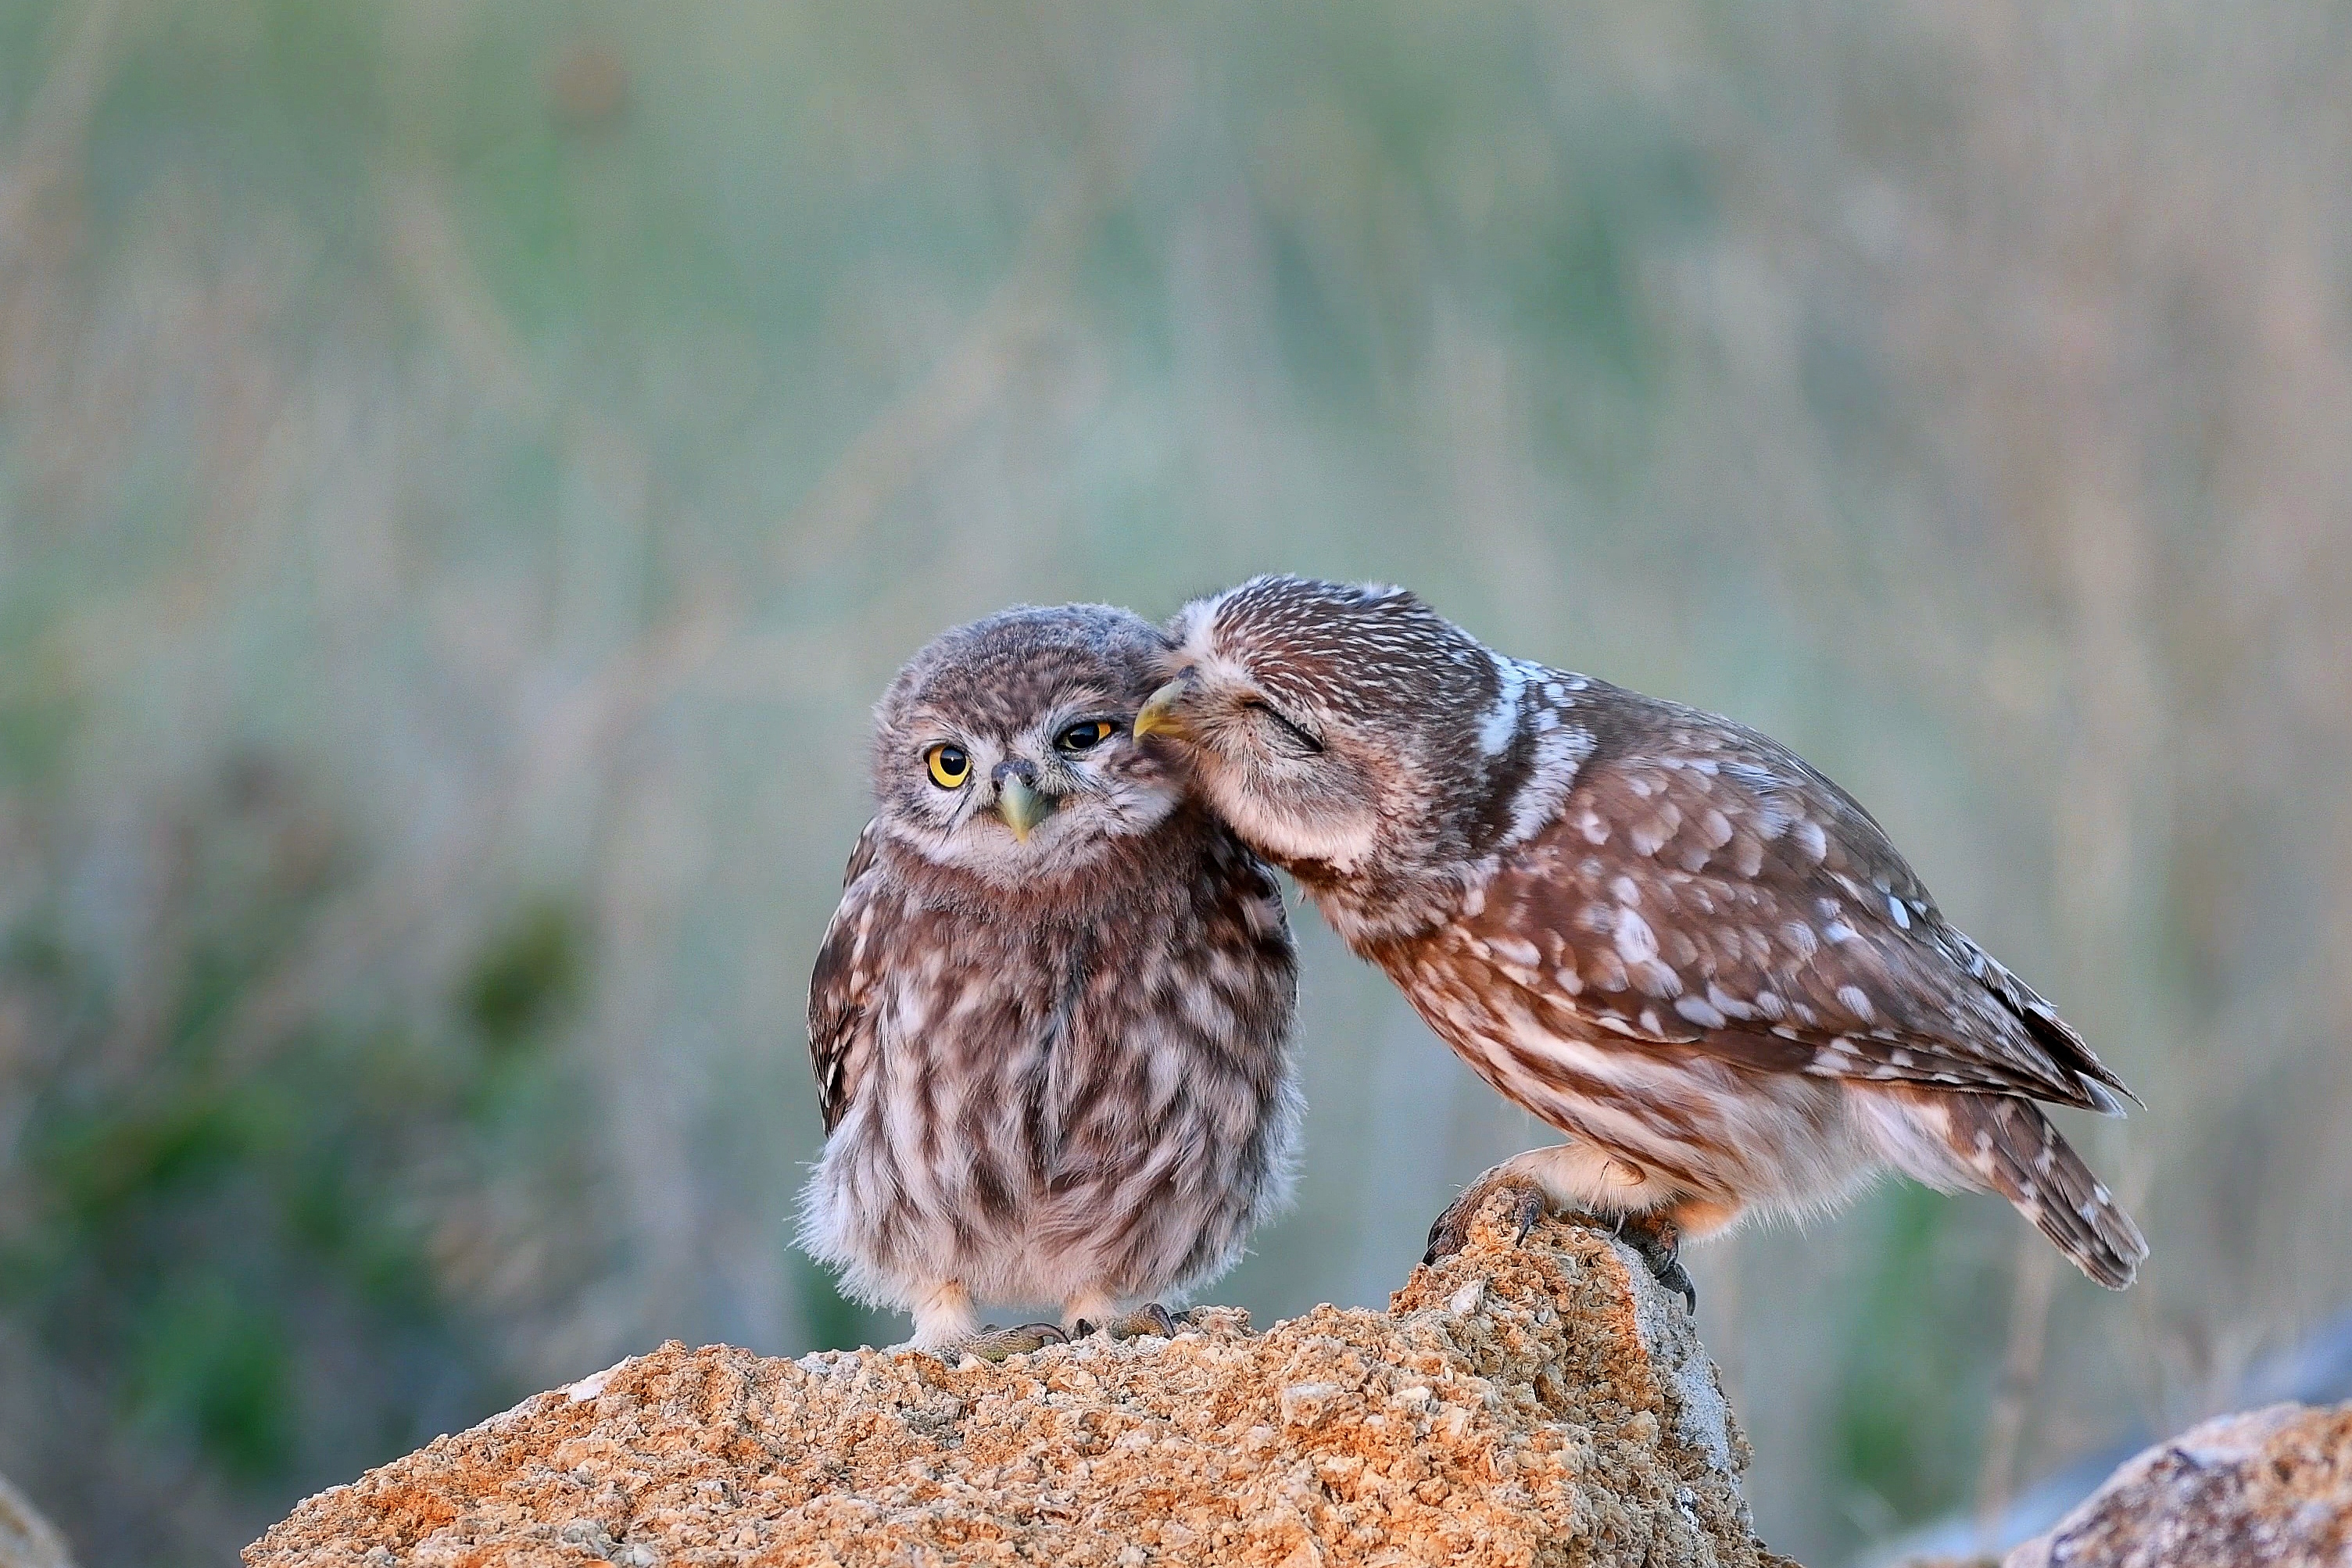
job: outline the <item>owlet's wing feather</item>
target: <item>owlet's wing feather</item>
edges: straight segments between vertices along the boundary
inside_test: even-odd
[[[813,971],[807,1007],[808,1035],[824,1130],[830,1134],[841,1121],[866,1068],[872,1043],[866,998],[876,973],[869,949],[874,931],[877,900],[885,894],[873,872],[877,851],[877,834],[871,821],[860,835],[845,872],[843,899],[831,920]]]

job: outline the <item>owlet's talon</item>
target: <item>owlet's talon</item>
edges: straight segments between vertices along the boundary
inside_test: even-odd
[[[1121,1341],[1148,1334],[1172,1339],[1177,1331],[1173,1320],[1164,1306],[1157,1302],[1151,1302],[1104,1325],[1102,1331],[1115,1340]]]
[[[989,1326],[953,1347],[957,1352],[991,1363],[1001,1363],[1013,1355],[1033,1352],[1050,1344],[1067,1343],[1067,1337],[1057,1325],[1040,1322],[1003,1329]]]

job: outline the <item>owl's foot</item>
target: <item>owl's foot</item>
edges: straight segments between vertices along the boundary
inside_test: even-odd
[[[1460,1251],[1466,1243],[1471,1226],[1488,1199],[1499,1194],[1508,1194],[1512,1204],[1507,1221],[1514,1245],[1523,1240],[1538,1220],[1549,1211],[1570,1223],[1610,1233],[1633,1247],[1660,1283],[1683,1297],[1690,1312],[1696,1312],[1696,1289],[1678,1259],[1679,1229],[1668,1216],[1653,1214],[1603,1215],[1580,1210],[1553,1211],[1542,1187],[1534,1179],[1504,1166],[1490,1171],[1473,1183],[1438,1218],[1430,1230],[1423,1264],[1433,1264]]]
[[[1059,1327],[1049,1323],[1031,1323],[1003,1330],[990,1326],[950,1347],[953,1352],[992,1363],[1000,1363],[1013,1355],[1035,1352],[1049,1344],[1066,1343],[1068,1338]]]
[[[1512,1202],[1508,1223],[1514,1245],[1523,1240],[1547,1209],[1548,1202],[1542,1188],[1531,1178],[1505,1167],[1496,1167],[1470,1184],[1441,1215],[1430,1228],[1423,1263],[1433,1265],[1458,1252],[1466,1245],[1471,1226],[1488,1199],[1499,1194],[1507,1194]]]
[[[1121,1341],[1147,1334],[1173,1339],[1178,1331],[1174,1320],[1163,1305],[1154,1302],[1097,1325],[1081,1317],[1074,1326],[1074,1337],[1083,1337],[1097,1332],[1104,1333],[1114,1341]]]
[[[1657,1282],[1684,1298],[1688,1313],[1696,1314],[1696,1296],[1695,1285],[1678,1259],[1680,1230],[1673,1219],[1658,1214],[1638,1214],[1620,1217],[1614,1222],[1594,1220],[1595,1225],[1610,1226],[1617,1237],[1631,1246],[1643,1259]]]

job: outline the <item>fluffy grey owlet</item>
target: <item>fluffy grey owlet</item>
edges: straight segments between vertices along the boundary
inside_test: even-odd
[[[1295,954],[1272,873],[1184,790],[1181,760],[1139,742],[1130,725],[1166,646],[1157,627],[1108,605],[1013,609],[942,634],[907,663],[877,706],[872,755],[877,813],[859,838],[812,979],[808,1026],[827,1142],[803,1201],[802,1243],[861,1301],[912,1312],[915,1345],[1000,1353],[1060,1336],[1041,1325],[980,1337],[974,1302],[1052,1303],[1066,1326],[1139,1325],[1138,1303],[1169,1332],[1160,1297],[1205,1284],[1237,1259],[1248,1233],[1286,1199],[1302,1104],[1287,1040],[1295,1005]]]
[[[1432,1257],[1458,1247],[1467,1217],[1498,1187],[1517,1194],[1523,1225],[1542,1206],[1617,1219],[1643,1215],[1660,1277],[1688,1289],[1671,1252],[1675,1237],[1718,1231],[1748,1212],[1816,1211],[1891,1169],[1941,1189],[1990,1190],[2011,1202],[2095,1281],[2124,1287],[2147,1251],[2140,1233],[2035,1102],[2118,1111],[2122,1085],[2043,999],[1949,923],[1870,815],[1836,785],[1770,739],[1717,716],[1492,652],[1405,591],[1270,576],[1190,604],[1173,620],[1168,681],[1138,714],[1136,731],[1184,741],[1202,795],[1254,849],[1291,872],[1354,952],[1382,968],[1430,1025],[1488,1084],[1567,1136],[1489,1171],[1432,1229]]]

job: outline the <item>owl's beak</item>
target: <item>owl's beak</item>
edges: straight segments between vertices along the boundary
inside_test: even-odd
[[[1009,774],[1000,783],[994,808],[1019,841],[1025,841],[1034,828],[1055,810],[1058,804],[1058,796],[1037,791],[1017,774]]]
[[[1153,734],[1162,734],[1180,741],[1192,739],[1192,729],[1182,708],[1196,689],[1192,678],[1187,675],[1177,677],[1156,690],[1138,712],[1131,725],[1132,734],[1139,740]]]

